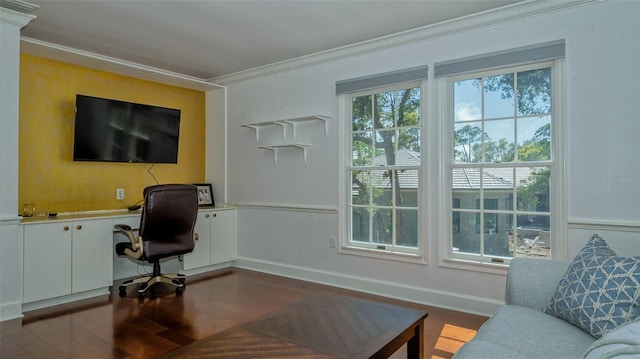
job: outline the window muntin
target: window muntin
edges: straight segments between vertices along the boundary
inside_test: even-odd
[[[422,165],[421,154],[421,84],[418,82],[376,89],[369,91],[349,95],[351,126],[350,145],[351,159],[348,165],[350,194],[349,199],[349,227],[350,233],[347,245],[352,247],[413,254],[419,254],[419,201],[421,169]]]
[[[551,237],[551,190],[552,170],[555,165],[551,150],[553,114],[552,107],[552,62],[448,78],[452,97],[452,115],[449,121],[452,135],[450,140],[452,157],[448,169],[452,197],[449,257],[489,262],[519,256],[550,257]]]

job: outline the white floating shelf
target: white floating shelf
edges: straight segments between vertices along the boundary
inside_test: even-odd
[[[256,141],[259,142],[259,133],[261,128],[268,126],[276,125],[280,125],[282,129],[283,139],[284,137],[285,139],[286,135],[285,123],[280,121],[271,121],[267,122],[256,123],[248,124],[244,124],[240,126],[243,127],[254,129],[256,137]]]
[[[325,130],[325,135],[328,135],[328,127],[327,120],[331,118],[330,116],[322,115],[312,115],[314,116],[301,117],[299,118],[287,119],[279,121],[280,122],[287,123],[291,125],[293,130],[293,135],[295,139],[296,135],[296,128],[298,123],[309,121],[318,120],[323,121],[324,126]]]
[[[296,138],[296,129],[298,124],[302,122],[313,121],[318,120],[323,121],[325,130],[325,135],[328,135],[328,127],[327,120],[332,118],[330,116],[324,115],[313,115],[301,117],[288,119],[254,123],[240,125],[243,127],[254,129],[256,136],[256,141],[259,142],[259,133],[261,128],[274,125],[278,125],[282,127],[283,138],[286,138],[286,124],[291,124],[293,132],[293,137]]]
[[[278,153],[279,151],[283,149],[301,149],[303,152],[303,157],[305,164],[307,161],[307,148],[311,146],[308,144],[288,144],[286,145],[272,145],[260,146],[259,148],[261,149],[270,150],[273,152],[274,156],[274,161],[277,165]]]

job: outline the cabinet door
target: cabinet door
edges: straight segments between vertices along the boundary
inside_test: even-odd
[[[23,301],[26,303],[71,294],[71,264],[72,248],[71,244],[72,230],[72,222],[56,222],[52,223],[25,225],[24,230],[23,293]]]
[[[114,251],[112,237],[113,237],[112,222],[110,219],[93,219],[95,220],[77,221],[73,223],[72,251],[72,292],[76,293],[95,289],[108,287],[113,284],[113,261]]]
[[[215,211],[213,219],[211,223],[211,264],[217,264],[234,260],[235,233],[235,210],[224,210],[220,211]]]
[[[198,235],[198,239],[195,244],[194,250],[190,253],[184,255],[183,260],[183,269],[186,270],[207,266],[210,264],[211,227],[212,211],[200,211],[198,214],[195,227],[195,231]]]

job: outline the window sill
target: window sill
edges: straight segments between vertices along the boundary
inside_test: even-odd
[[[340,246],[338,252],[342,254],[362,256],[372,258],[397,261],[416,264],[427,265],[428,263],[426,256],[423,254],[416,254],[369,248],[365,248],[353,246]]]
[[[464,270],[478,272],[501,275],[506,275],[509,268],[509,264],[503,263],[493,263],[463,259],[455,258],[445,258],[441,257],[439,260],[438,265],[440,267]]]

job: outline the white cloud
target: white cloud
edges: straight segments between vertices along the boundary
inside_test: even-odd
[[[480,108],[471,102],[472,103],[457,103],[455,107],[455,121],[469,121],[481,119],[481,112]]]

